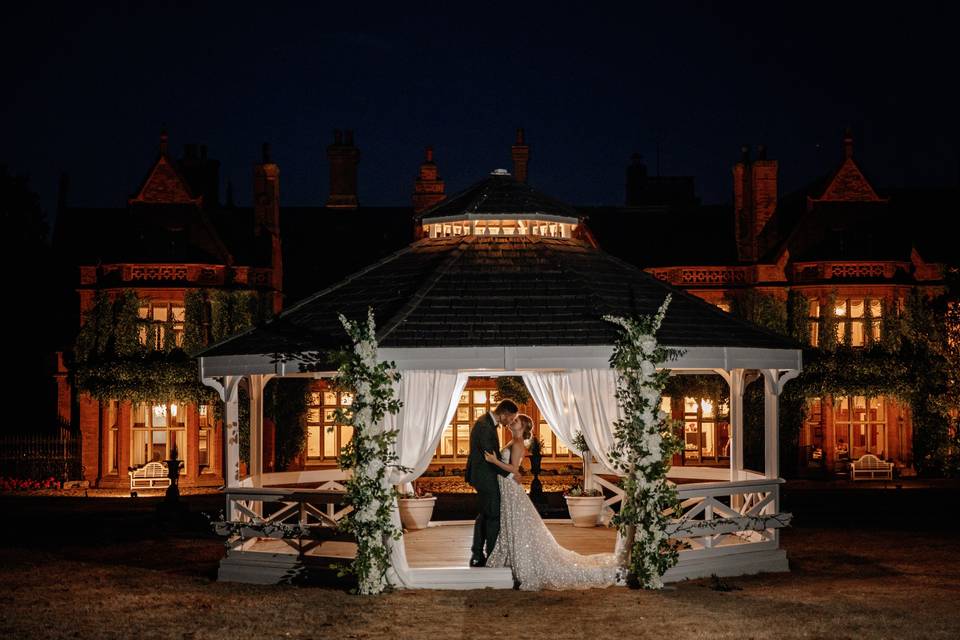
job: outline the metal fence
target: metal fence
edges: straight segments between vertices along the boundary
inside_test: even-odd
[[[44,436],[0,436],[0,477],[41,480],[52,477],[59,481],[74,480],[82,478],[81,442],[78,437]]]

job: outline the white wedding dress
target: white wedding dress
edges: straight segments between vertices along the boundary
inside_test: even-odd
[[[540,516],[523,487],[513,480],[498,476],[501,497],[500,516],[500,531],[494,548],[486,561],[485,567],[510,567],[521,590],[557,589],[562,590],[607,587],[616,584],[618,567],[614,553],[582,555],[560,546]],[[503,461],[509,464],[510,450],[509,444],[501,453]]]

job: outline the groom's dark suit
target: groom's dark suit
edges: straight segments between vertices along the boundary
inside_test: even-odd
[[[471,553],[471,566],[485,558],[484,547],[488,556],[493,549],[500,531],[500,493],[497,475],[508,476],[508,472],[486,461],[484,457],[484,452],[494,452],[500,457],[496,423],[489,412],[477,420],[471,431],[470,440],[470,449],[465,471],[465,480],[477,490],[479,513],[475,523]]]

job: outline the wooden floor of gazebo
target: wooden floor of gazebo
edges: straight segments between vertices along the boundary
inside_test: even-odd
[[[406,532],[404,538],[408,562],[411,568],[444,567],[468,566],[473,530],[473,522],[460,521],[456,523],[445,523],[422,530]],[[568,522],[548,522],[548,527],[560,544],[564,547],[585,555],[611,552],[615,549],[616,529],[603,527],[585,528],[575,527]]]
[[[473,523],[469,521],[448,522],[433,523],[427,529],[405,532],[404,540],[408,563],[411,568],[429,568],[468,567],[473,530]],[[561,546],[583,554],[605,553],[614,551],[616,529],[603,527],[585,528],[575,527],[568,521],[553,521],[546,524]],[[336,559],[351,558],[355,552],[355,544],[348,542],[329,541],[322,544],[307,552],[306,556]],[[246,548],[247,552],[276,554],[295,554],[294,550],[283,540],[260,538]]]

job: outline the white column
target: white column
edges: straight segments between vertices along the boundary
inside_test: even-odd
[[[260,374],[251,374],[249,378],[249,444],[250,458],[249,462],[252,487],[262,487],[263,459],[263,398],[264,376]]]
[[[223,465],[224,483],[227,488],[239,486],[239,410],[238,393],[241,376],[225,376],[221,396],[225,403],[224,414],[224,431],[223,444],[224,448]],[[226,518],[231,521],[239,519],[239,515],[228,500],[226,506]]]
[[[225,487],[234,487],[239,485],[239,412],[238,393],[241,376],[225,376],[222,397],[225,403],[224,412],[224,469],[223,467]]]
[[[745,383],[745,369],[730,369],[728,380],[730,395],[730,437],[732,441],[730,449],[730,481],[740,480],[744,469],[743,426],[744,411],[743,406],[743,399]]]
[[[764,387],[764,469],[765,477],[770,479],[779,478],[779,411],[778,402],[780,390],[779,369],[763,369]]]

